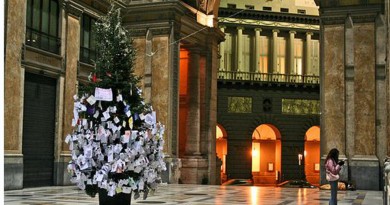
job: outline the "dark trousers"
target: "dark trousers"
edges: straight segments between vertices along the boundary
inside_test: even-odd
[[[337,205],[337,197],[338,185],[338,181],[330,181],[329,184],[330,182],[331,190],[331,197],[329,201],[329,205]]]

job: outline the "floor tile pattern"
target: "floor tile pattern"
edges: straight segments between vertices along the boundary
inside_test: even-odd
[[[200,185],[168,184],[170,185],[162,184],[157,191],[149,195],[146,200],[142,200],[142,196],[136,200],[132,199],[132,205],[138,205],[148,204],[181,205],[254,205],[326,205],[330,196],[330,191],[326,190],[270,187],[224,186]],[[4,192],[4,205],[94,205],[98,204],[98,197],[91,198],[84,193],[84,191],[79,190],[74,186],[58,186],[54,187],[46,187],[7,191]],[[380,191],[374,191],[359,190],[355,191],[338,191],[338,205],[383,205],[382,195],[384,193]]]

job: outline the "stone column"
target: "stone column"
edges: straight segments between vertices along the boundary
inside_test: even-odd
[[[152,59],[154,54],[153,51],[153,35],[151,30],[149,29],[148,29],[146,34],[145,57],[145,62],[144,67],[145,65],[144,76],[144,95],[144,99],[146,103],[153,103],[151,102],[152,96]]]
[[[354,56],[354,88],[353,92],[354,98],[354,121],[353,121],[355,129],[354,136],[354,154],[351,160],[350,166],[351,168],[351,179],[355,182],[358,189],[371,189],[378,190],[380,186],[379,184],[380,178],[379,174],[373,174],[368,176],[367,173],[380,173],[379,162],[377,155],[377,149],[376,144],[377,140],[376,125],[378,118],[376,117],[376,113],[378,106],[376,97],[377,95],[376,86],[378,82],[376,81],[375,60],[376,44],[375,36],[375,25],[373,22],[364,24],[358,23],[353,24]]]
[[[275,29],[273,30],[272,31],[273,34],[272,39],[272,48],[271,46],[272,52],[272,64],[271,69],[269,73],[276,73],[277,69],[278,71],[277,64],[277,58],[278,52],[277,47],[278,43],[277,40],[277,36],[279,32],[280,31]]]
[[[217,71],[218,59],[216,58],[218,54],[218,42],[221,42],[223,33],[217,32],[217,29],[210,29],[209,34],[210,38],[208,38],[207,45],[206,71],[206,97],[205,95],[206,103],[206,111],[207,115],[205,116],[206,120],[205,131],[205,137],[207,138],[207,142],[206,146],[208,151],[207,150],[208,170],[208,183],[213,184],[220,185],[220,170],[221,164],[218,163],[216,156],[216,137],[217,115]]]
[[[4,190],[15,189],[19,189],[23,188],[23,162],[22,147],[23,115],[24,76],[24,67],[22,67],[21,62],[23,57],[26,26],[26,13],[27,1],[8,1],[8,5],[5,9],[6,21],[5,25],[6,37],[5,45],[6,49],[4,59],[4,142],[4,177]]]
[[[260,28],[255,28],[255,70],[253,71],[258,72],[260,71],[260,45],[261,47],[260,42],[260,32],[263,30]]]
[[[345,77],[344,68],[344,38],[345,40],[344,31],[344,25],[337,26],[333,26],[322,25],[322,37],[321,41],[322,45],[321,50],[322,63],[321,68],[321,103],[321,150],[322,158],[321,165],[327,154],[332,148],[342,149],[340,155],[344,155],[345,139],[345,85],[344,81]],[[321,182],[326,183],[325,174],[322,166],[321,171]]]
[[[303,74],[310,74],[314,72],[311,72],[312,68],[311,61],[312,61],[311,54],[311,36],[314,34],[311,32],[307,32],[306,35],[306,53],[305,53],[306,55],[304,59],[305,59],[305,69],[303,70]]]
[[[196,49],[191,49],[189,53],[189,59],[188,82],[188,94],[189,98],[188,103],[187,131],[187,139],[186,146],[185,155],[190,156],[200,156],[200,113],[200,79],[199,70],[200,50]]]
[[[224,71],[226,70],[225,63],[225,43],[226,42],[222,41],[219,46],[220,62],[219,66],[219,70],[223,70]],[[220,28],[221,32],[225,33],[225,30],[226,26],[221,26]]]
[[[388,123],[387,118],[388,109],[386,101],[386,97],[385,93],[388,92],[388,86],[386,89],[386,27],[383,15],[378,14],[375,21],[376,29],[375,33],[376,37],[376,52],[375,50],[376,56],[376,69],[375,67],[376,73],[376,110],[376,118],[377,150],[377,155],[381,163],[383,164],[383,160],[386,158],[389,147],[388,146],[389,140],[387,136],[386,128]]]
[[[354,62],[355,56],[354,54],[353,23],[351,18],[347,18],[345,22],[345,45],[344,49],[345,57],[345,69],[344,73],[345,77],[345,113],[345,135],[346,133],[345,142],[345,146],[338,148],[340,152],[340,159],[345,157],[350,159],[354,154],[354,139],[355,127],[354,123],[355,119],[355,109],[354,105],[355,101],[354,94],[354,78],[355,76],[354,71],[355,67]],[[349,172],[351,161],[347,161],[343,168],[344,170],[341,174],[341,179],[350,181],[351,177],[349,176]]]
[[[345,88],[346,92],[345,96],[346,118],[345,128],[346,132],[346,150],[339,150],[348,157],[354,155],[354,147],[355,127],[354,123],[355,119],[354,98],[354,75],[355,77],[354,70],[355,67],[354,62],[355,57],[354,54],[354,42],[353,33],[354,33],[352,20],[350,17],[345,20],[345,46],[344,50],[345,56]]]
[[[241,71],[243,70],[242,65],[243,58],[242,51],[242,45],[243,47],[242,38],[242,32],[244,28],[242,27],[237,27],[237,51],[236,49],[237,53],[236,55],[237,57],[237,61],[236,66],[237,64],[236,70],[240,70]]]
[[[290,70],[286,71],[287,74],[297,74],[296,69],[295,71],[294,59],[295,55],[294,48],[294,41],[296,32],[294,31],[290,31],[289,34],[290,34],[289,43],[289,55],[288,53],[289,65],[286,67]]]
[[[201,49],[197,48],[193,48],[189,50],[188,83],[188,113],[186,123],[187,123],[186,144],[185,156],[182,159],[181,177],[182,183],[187,184],[202,184],[203,179],[207,178],[207,174],[208,166],[207,159],[202,157],[200,147],[201,127],[200,116],[201,104],[200,69],[200,53]]]
[[[64,79],[60,78],[59,81],[61,87],[59,92],[63,92],[63,108],[62,112],[64,113],[63,118],[63,132],[61,137],[62,147],[60,157],[56,163],[56,173],[57,175],[56,180],[58,185],[70,185],[69,175],[66,170],[66,167],[70,159],[69,145],[65,143],[65,137],[72,132],[73,128],[71,124],[73,117],[74,101],[73,96],[77,94],[78,74],[79,53],[80,49],[80,21],[82,10],[70,2],[64,2],[62,12],[64,15],[66,26],[62,27],[65,31],[62,34],[62,38],[65,38],[64,50],[65,68],[63,68],[65,77]]]

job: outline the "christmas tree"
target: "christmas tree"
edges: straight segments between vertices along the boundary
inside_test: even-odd
[[[96,37],[97,58],[94,72],[89,77],[89,83],[80,86],[78,95],[74,95],[74,117],[72,121],[74,131],[65,138],[72,153],[72,159],[69,163],[68,170],[71,174],[71,181],[81,189],[86,190],[87,194],[93,197],[102,191],[110,197],[120,193],[129,194],[134,193],[134,198],[138,198],[142,191],[146,199],[149,190],[155,190],[160,180],[160,172],[165,170],[164,155],[162,151],[163,145],[164,126],[156,121],[156,115],[151,106],[144,103],[141,90],[137,86],[141,78],[134,75],[133,65],[135,57],[135,50],[132,45],[130,34],[121,24],[120,10],[112,8],[107,15],[100,18],[96,23],[94,30]]]

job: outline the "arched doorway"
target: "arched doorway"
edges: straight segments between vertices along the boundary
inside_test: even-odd
[[[269,185],[277,183],[281,175],[281,138],[279,130],[274,126],[270,124],[262,124],[256,128],[252,135],[252,172],[253,180],[255,184],[264,185]]]
[[[221,175],[221,183],[227,181],[226,168],[226,164],[227,146],[227,135],[225,130],[222,126],[218,124],[216,127],[216,150],[217,156],[222,162],[220,173]]]
[[[306,180],[311,183],[317,185],[319,185],[320,181],[320,133],[320,127],[318,126],[312,126],[312,127],[308,129],[305,135],[305,150],[304,154],[305,160],[305,172]]]

